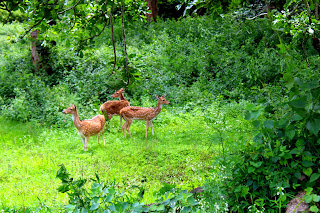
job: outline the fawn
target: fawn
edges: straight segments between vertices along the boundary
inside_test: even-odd
[[[149,107],[141,107],[129,106],[124,108],[120,110],[120,116],[122,116],[125,120],[126,121],[122,127],[122,131],[125,138],[126,137],[125,130],[126,129],[130,137],[132,138],[131,134],[129,130],[130,126],[131,125],[133,120],[145,120],[146,122],[146,138],[147,138],[149,126],[150,126],[152,131],[152,135],[154,135],[153,128],[152,120],[160,113],[162,106],[162,105],[166,104],[170,104],[170,102],[165,99],[165,95],[164,95],[160,97],[156,95],[157,100],[158,98],[158,103],[156,107],[155,108]]]
[[[90,136],[97,135],[97,139],[99,144],[99,139],[100,133],[101,131],[104,144],[105,146],[104,129],[105,121],[105,117],[102,115],[98,115],[89,120],[80,120],[79,117],[77,109],[75,105],[71,104],[72,105],[68,108],[62,111],[62,113],[67,114],[72,114],[72,117],[75,128],[76,127],[81,138],[84,146],[84,151],[88,151],[88,144],[89,138]]]
[[[119,101],[108,101],[102,104],[100,108],[101,111],[105,116],[110,121],[113,115],[120,115],[120,112],[121,109],[125,107],[130,106],[130,103],[125,99],[123,94],[124,90],[124,88],[121,88],[121,89],[115,92],[111,97],[115,98],[119,98]],[[122,117],[120,116],[120,127],[122,123]]]

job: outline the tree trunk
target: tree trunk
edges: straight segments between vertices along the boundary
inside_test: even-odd
[[[31,50],[32,58],[32,62],[38,72],[39,69],[39,56],[37,50],[37,43],[38,33],[41,32],[37,30],[30,32],[32,39],[32,45]]]
[[[148,9],[151,10],[151,15],[150,13],[146,13],[147,21],[150,22],[151,22],[151,18],[153,18],[153,22],[154,20],[156,23],[156,19],[158,12],[158,7],[157,0],[145,0],[147,1]]]
[[[121,0],[121,17],[122,27],[123,37],[124,45],[125,61],[125,65],[127,80],[127,85],[129,85],[130,81],[129,71],[128,62],[127,52],[126,45],[126,40],[124,24],[124,5],[123,0]]]
[[[113,15],[112,13],[113,9],[113,5],[111,8],[110,15],[110,20],[111,32],[111,36],[113,48],[114,54],[114,63],[113,70],[111,74],[114,72],[116,64],[117,59],[116,56],[116,51],[114,39],[114,33],[113,22],[112,18],[113,20]]]

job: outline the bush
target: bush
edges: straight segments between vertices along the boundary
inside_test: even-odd
[[[320,96],[320,87],[318,81],[312,81],[304,82],[298,78],[287,77],[287,81],[291,82],[287,85],[290,90],[288,94],[289,99],[286,103],[286,112],[278,119],[273,116],[268,116],[271,112],[263,105],[258,106],[248,105],[249,112],[246,114],[246,118],[251,121],[258,131],[252,143],[245,143],[237,151],[228,153],[226,156],[217,158],[213,166],[213,176],[207,185],[209,193],[216,194],[211,202],[220,202],[220,204],[228,203],[233,211],[240,211],[249,210],[254,208],[258,210],[268,209],[268,211],[283,211],[289,200],[301,191],[306,191],[305,201],[310,205],[314,212],[319,207],[320,191],[318,186],[320,175],[318,164],[320,157],[319,151],[320,147],[319,135],[320,125],[319,100]]]

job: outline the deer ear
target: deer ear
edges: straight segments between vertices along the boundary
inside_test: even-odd
[[[161,96],[164,98],[165,98],[165,95]]]
[[[159,96],[157,95],[154,96],[158,99],[159,99]]]
[[[125,91],[125,89],[123,88],[119,89],[122,91]]]

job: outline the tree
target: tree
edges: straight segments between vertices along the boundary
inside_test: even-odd
[[[110,23],[111,35],[113,40],[115,64],[117,62],[113,32],[113,20],[115,21],[125,19],[128,21],[135,20],[145,20],[145,13],[147,10],[146,2],[143,0],[71,0],[67,1],[61,0],[49,0],[39,1],[17,0],[0,1],[0,10],[4,10],[8,13],[7,17],[0,16],[0,22],[6,24],[15,11],[19,11],[27,15],[26,21],[28,28],[22,33],[20,38],[23,38],[31,32],[37,32],[37,40],[47,40],[51,41],[55,39],[59,39],[64,42],[69,47],[71,43],[76,47],[76,51],[82,56],[82,50],[87,45],[95,38],[101,35]],[[54,37],[55,34],[59,34],[59,38]],[[124,65],[128,67],[128,62]],[[124,29],[125,24],[121,25]],[[38,54],[32,54],[35,56]]]

